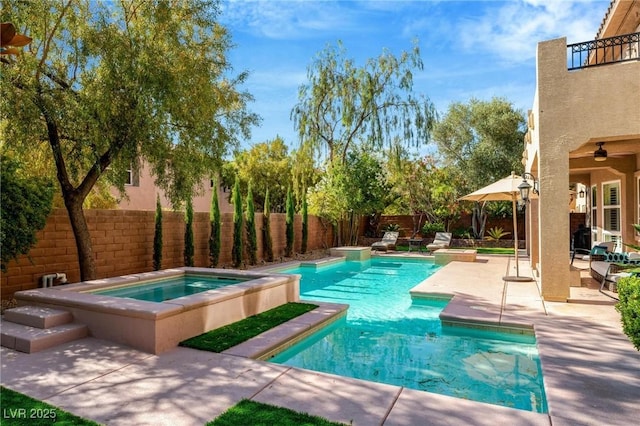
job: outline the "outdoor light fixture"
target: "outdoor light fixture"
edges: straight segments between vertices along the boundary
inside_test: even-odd
[[[521,199],[526,203],[529,199],[529,194],[532,189],[534,194],[539,194],[539,183],[533,174],[526,172],[522,174],[523,180],[518,187],[519,192],[520,190]],[[527,178],[533,180],[533,187],[527,182]]]
[[[595,144],[599,147],[598,148],[594,153],[594,160],[599,162],[604,161],[607,159],[607,151],[602,148],[602,146],[606,142],[598,142]]]
[[[585,192],[584,190],[580,190],[578,194],[580,198],[584,198],[585,196]]]

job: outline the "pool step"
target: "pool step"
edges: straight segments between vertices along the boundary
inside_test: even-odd
[[[78,339],[88,336],[88,329],[86,325],[73,322],[73,317],[70,312],[54,309],[31,306],[25,306],[6,310],[1,323],[1,346],[23,352],[30,353],[36,352]]]

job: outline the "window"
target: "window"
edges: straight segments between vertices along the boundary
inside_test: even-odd
[[[127,171],[126,169],[125,182],[125,186],[139,186],[139,176],[137,172],[136,172],[132,169],[128,169]]]
[[[614,241],[616,244],[616,250],[618,251],[622,249],[621,229],[621,214],[620,191],[620,181],[603,183],[602,187],[603,193],[603,241]]]
[[[592,242],[599,241],[598,236],[598,232],[597,209],[597,187],[592,185],[590,193],[590,207],[591,209],[590,224],[592,232]]]

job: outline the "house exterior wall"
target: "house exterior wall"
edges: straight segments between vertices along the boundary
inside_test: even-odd
[[[531,171],[540,181],[540,196],[534,210],[529,213],[529,221],[535,221],[540,231],[537,235],[537,244],[532,244],[532,260],[540,275],[543,298],[552,301],[566,301],[569,296],[570,283],[568,262],[561,262],[557,259],[568,259],[570,244],[569,219],[566,195],[569,187],[570,169],[569,153],[588,143],[600,141],[640,138],[640,62],[615,63],[571,72],[567,70],[567,46],[564,38],[539,43],[537,53],[537,88],[532,110],[534,127],[525,146],[525,169]],[[618,174],[622,182],[621,191],[626,200],[633,199],[633,178],[637,164],[637,156],[634,167],[630,167],[624,162],[629,160],[609,158],[606,164],[597,165],[592,158],[581,159],[591,163],[591,167],[606,167]],[[623,238],[632,238],[630,220],[633,215],[633,205],[622,210]],[[589,184],[599,183],[596,175]]]
[[[146,211],[155,210],[156,206],[156,198],[159,193],[161,205],[165,209],[172,209],[171,203],[165,196],[164,192],[155,186],[154,178],[150,173],[145,164],[143,164],[140,169],[139,174],[132,179],[133,184],[125,186],[126,197],[121,197],[114,188],[112,192],[115,197],[119,199],[118,208],[125,210],[141,210]],[[197,192],[192,199],[194,212],[209,212],[210,208],[212,193],[212,189],[210,179],[204,179],[201,187]],[[233,207],[229,202],[229,193],[223,191],[223,188],[218,185],[218,194],[219,206],[221,213],[233,213]]]
[[[153,245],[155,225],[154,211],[96,210],[85,210],[97,266],[97,279],[153,271]],[[28,256],[21,256],[7,265],[7,271],[0,276],[0,298],[5,299],[11,298],[16,291],[38,288],[43,275],[61,272],[66,273],[70,283],[80,281],[80,274],[74,237],[66,210],[55,208],[47,221],[45,228],[37,233],[37,244],[31,250]],[[183,256],[185,223],[183,212],[163,212],[163,269],[184,266]],[[210,230],[209,213],[194,213],[195,267],[208,267],[208,241]],[[309,215],[308,250],[328,248],[333,241],[332,227],[326,228],[318,217]],[[233,214],[222,214],[221,252],[218,267],[230,267],[233,236]],[[270,222],[274,256],[281,259],[286,244],[285,229],[286,214],[272,213]],[[255,218],[258,241],[258,263],[263,262],[262,236],[263,216],[260,212]],[[294,225],[295,242],[294,251],[299,254],[301,247],[301,217],[296,214]]]

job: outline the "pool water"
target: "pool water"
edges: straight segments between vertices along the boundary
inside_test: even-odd
[[[244,282],[248,280],[241,278],[188,275],[160,280],[144,284],[137,284],[130,286],[91,292],[96,294],[156,302],[161,302],[206,291]]]
[[[534,336],[442,326],[438,316],[449,301],[444,300],[411,299],[409,290],[429,276],[439,267],[431,262],[376,258],[363,262],[349,261],[322,268],[302,267],[285,271],[301,275],[301,299],[350,304],[346,318],[339,320],[274,357],[270,361],[291,366],[395,385],[541,413],[547,412],[541,369]]]

